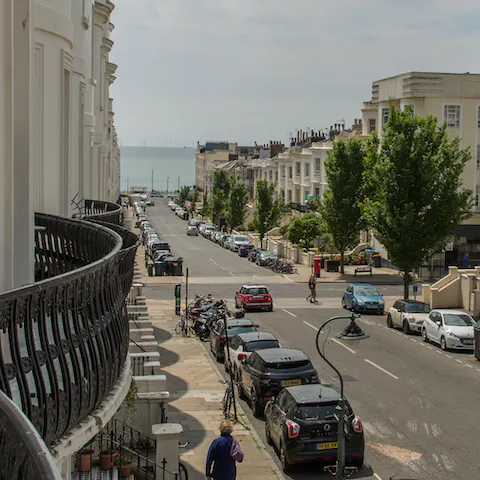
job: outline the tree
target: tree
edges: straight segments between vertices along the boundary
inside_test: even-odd
[[[195,215],[196,211],[196,203],[198,202],[199,196],[199,192],[196,186],[195,185],[192,189],[190,196],[191,202],[190,213],[192,216]]]
[[[230,188],[230,181],[224,170],[215,170],[212,183],[211,215],[212,223],[216,224],[220,216],[224,214],[229,196]]]
[[[309,213],[296,218],[289,225],[287,233],[287,237],[290,242],[302,248],[306,251],[313,246],[315,239],[321,235],[321,217],[316,213]]]
[[[319,207],[326,229],[331,235],[334,246],[340,251],[340,272],[344,274],[344,251],[357,240],[358,234],[364,225],[364,221],[361,208],[364,165],[364,144],[358,139],[351,138],[346,144],[342,139],[335,142],[326,162],[326,175],[330,190],[324,194],[324,198]]]
[[[183,207],[186,201],[188,201],[190,198],[190,190],[191,190],[189,186],[182,186],[179,192],[178,199],[178,201],[179,205]]]
[[[230,229],[231,230],[241,225],[243,225],[245,216],[245,210],[248,200],[248,192],[245,183],[242,181],[234,178],[230,183],[230,190],[227,207],[227,222]]]
[[[256,230],[260,235],[261,246],[263,246],[263,240],[265,233],[276,225],[280,219],[284,209],[283,200],[280,198],[275,200],[275,192],[276,188],[274,183],[270,182],[265,179],[261,179],[257,181],[256,188],[256,194],[255,203],[256,209],[253,222]]]
[[[203,195],[202,204],[202,208],[201,213],[202,217],[205,216],[209,216],[210,214],[210,201],[208,195],[208,190],[205,190]]]
[[[458,223],[471,216],[472,201],[471,192],[462,188],[461,176],[466,162],[472,158],[468,150],[459,148],[460,139],[449,140],[445,125],[438,127],[436,118],[432,116],[424,117],[412,116],[410,111],[401,112],[391,104],[389,121],[384,128],[382,141],[376,135],[367,143],[366,154],[364,215],[375,235],[388,251],[392,261],[404,274],[404,297],[408,299],[409,291],[410,272],[433,254],[442,250]]]

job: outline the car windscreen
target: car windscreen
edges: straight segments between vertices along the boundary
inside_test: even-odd
[[[265,258],[268,257],[276,257],[276,254],[273,252],[269,252],[263,251],[259,253],[261,254],[260,255]]]
[[[267,288],[263,288],[251,288],[245,289],[244,293],[246,294],[253,295],[268,294],[268,292]]]
[[[279,348],[280,345],[279,345],[278,341],[274,340],[262,340],[258,341],[245,343],[245,351],[248,352],[253,352],[257,350],[261,350],[269,348]]]
[[[235,236],[234,241],[239,242],[248,242],[248,237],[246,236]]]
[[[443,316],[445,325],[452,326],[471,326],[475,325],[475,323],[473,319],[468,315],[464,314],[444,314]]]
[[[407,303],[406,306],[406,312],[409,313],[430,313],[430,309],[429,305],[422,303]]]
[[[257,331],[253,325],[251,326],[234,326],[228,327],[228,336],[233,336],[239,334],[253,332]]]
[[[315,421],[329,419],[333,419],[332,416],[337,413],[336,407],[338,406],[338,402],[328,402],[330,403],[314,404],[302,405],[298,405],[295,410],[294,413],[295,418],[307,421]],[[351,411],[349,407],[347,407],[347,415],[351,415]]]
[[[295,369],[299,369],[304,370],[309,369],[305,367],[313,368],[309,360],[304,360],[300,361],[289,362],[267,363],[267,370],[272,371],[278,372],[283,371],[290,371]]]
[[[379,292],[373,287],[356,287],[355,290],[355,294],[361,296],[380,296]]]
[[[168,243],[156,243],[152,244],[152,249],[155,250],[170,250]]]

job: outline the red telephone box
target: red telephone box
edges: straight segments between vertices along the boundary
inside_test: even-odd
[[[313,258],[314,266],[314,275],[317,277],[315,278],[320,278],[321,274],[321,258],[317,257],[315,257]]]

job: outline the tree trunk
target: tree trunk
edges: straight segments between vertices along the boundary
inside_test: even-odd
[[[262,234],[260,234],[260,248],[263,248],[263,238],[264,238]]]
[[[340,273],[343,274],[344,274],[344,252],[345,251],[341,250],[340,255]]]
[[[408,299],[409,298],[409,294],[410,276],[410,272],[404,272],[404,299]]]

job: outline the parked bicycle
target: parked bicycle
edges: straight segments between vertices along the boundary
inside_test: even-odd
[[[232,412],[231,412],[233,405],[234,398],[233,391],[233,383],[229,383],[227,387],[224,396],[222,400],[224,418],[229,420],[232,416]]]

